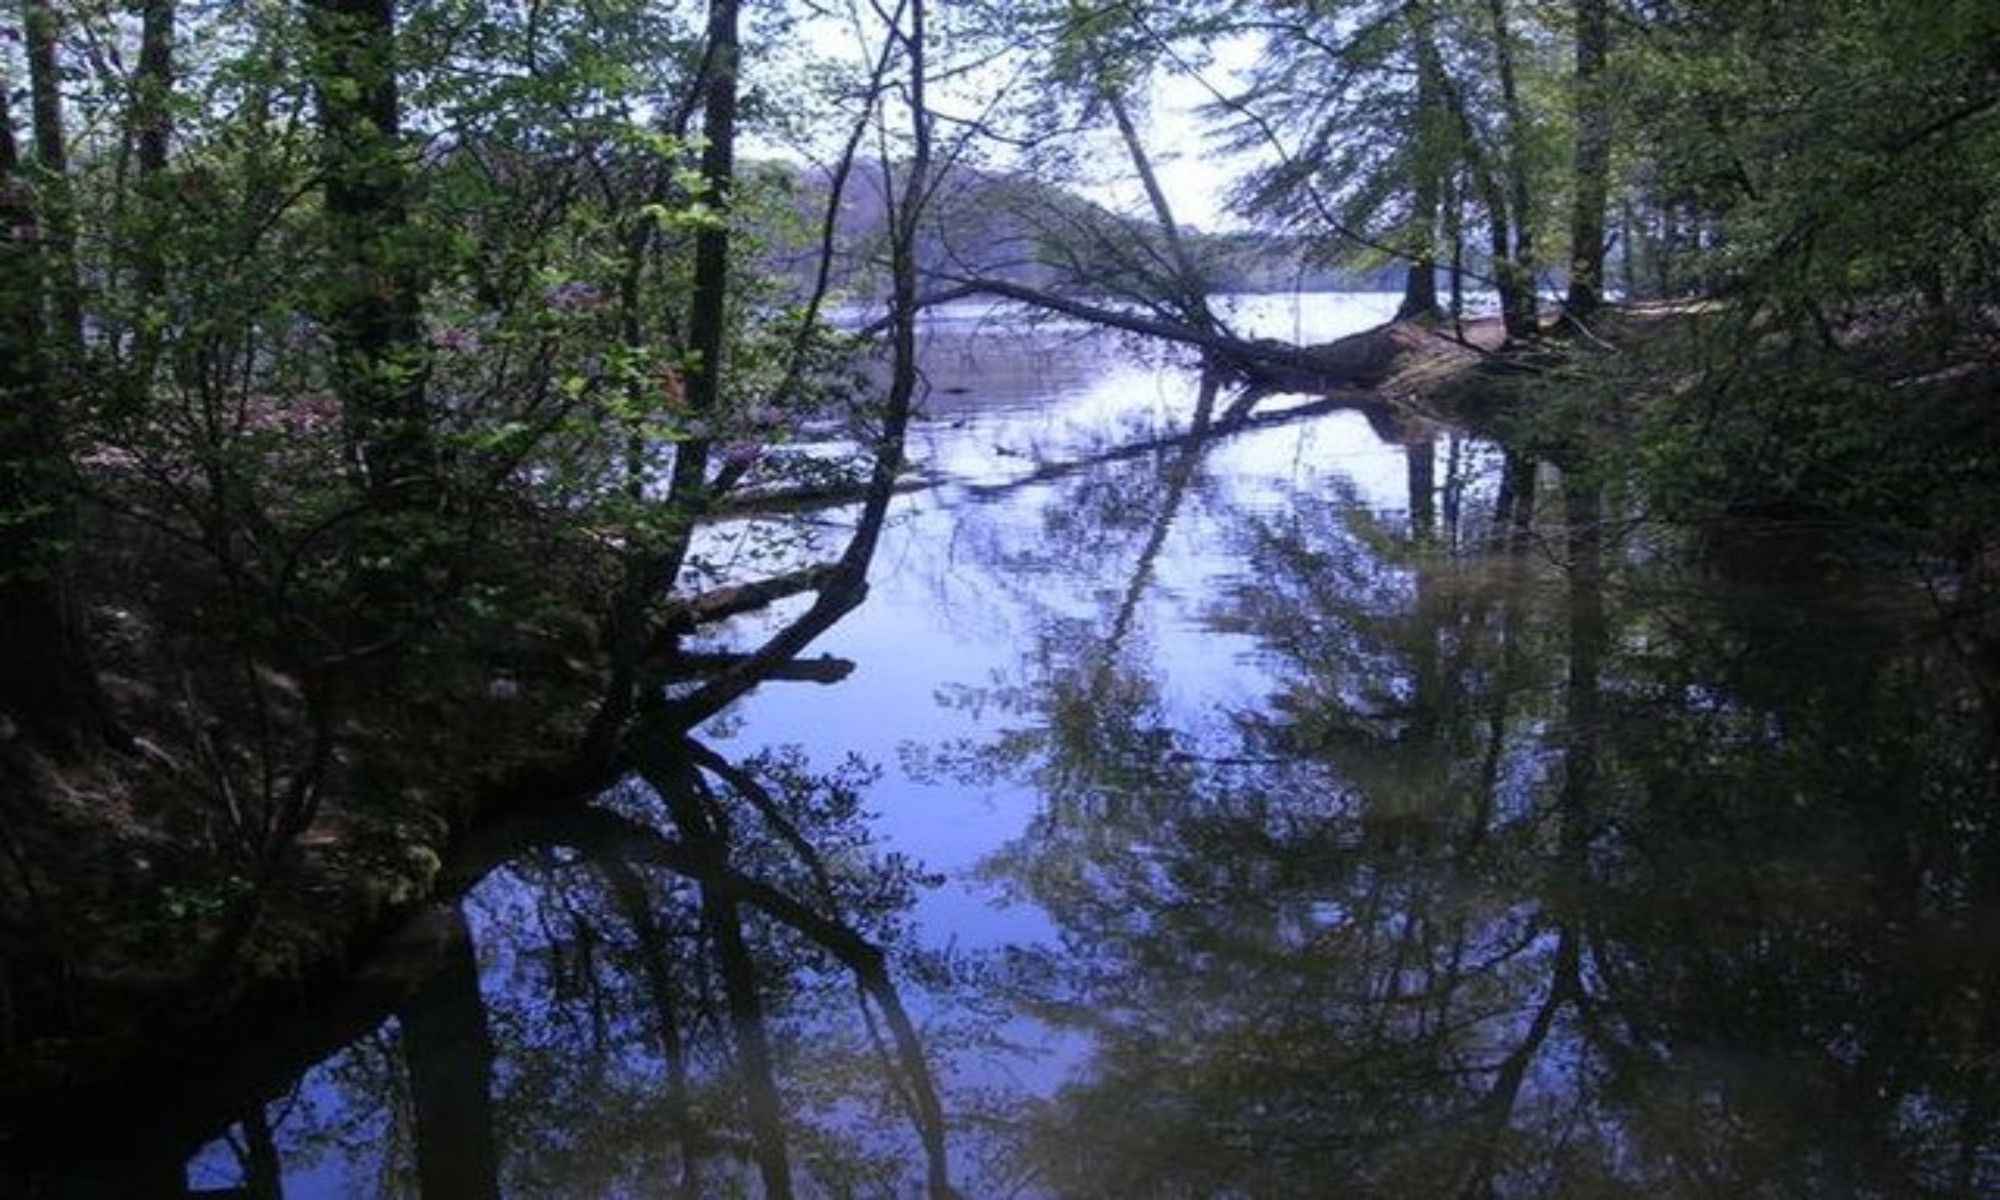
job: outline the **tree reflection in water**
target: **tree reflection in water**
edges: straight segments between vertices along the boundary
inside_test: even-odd
[[[992,992],[1016,1011],[1083,1036],[1090,1051],[1053,1099],[1016,1101],[1010,1180],[1061,1196],[1374,1195],[1985,1196],[2000,1190],[2000,953],[1987,934],[2000,910],[2000,839],[1994,725],[1975,680],[1939,631],[1869,603],[1677,571],[1621,545],[1613,505],[1581,474],[1564,480],[1533,538],[1519,535],[1533,472],[1508,464],[1503,488],[1467,486],[1450,451],[1440,531],[1428,445],[1412,453],[1409,519],[1372,514],[1343,489],[1291,496],[1277,518],[1208,497],[1245,564],[1239,584],[1206,607],[1210,629],[1252,639],[1275,685],[1267,697],[1216,716],[1179,711],[1131,625],[1131,593],[1103,589],[1095,617],[1050,611],[1017,679],[956,694],[952,702],[1004,715],[994,738],[915,756],[937,776],[1030,783],[1040,808],[1027,833],[986,860],[987,878],[1049,914],[1057,939],[1011,950],[994,966]],[[1178,504],[1186,462],[1162,458],[1150,489]],[[1152,570],[1145,552],[1133,559],[1132,588]]]
[[[346,986],[266,1029],[204,1079],[173,1078],[120,1101],[134,1110],[131,1136],[113,1150],[52,1139],[31,1178],[49,1194],[181,1194],[191,1174],[195,1192],[273,1197],[295,1178],[309,1191],[443,1197],[652,1193],[682,1196],[907,1193],[952,1197],[944,1118],[930,1064],[892,972],[924,971],[903,916],[929,878],[899,854],[877,852],[862,796],[876,774],[858,761],[816,772],[798,751],[771,750],[736,761],[699,742],[691,732],[762,681],[839,678],[838,663],[802,664],[796,656],[860,602],[895,481],[895,453],[883,453],[846,549],[837,562],[778,578],[776,588],[718,589],[710,615],[747,610],[804,590],[815,598],[747,654],[686,654],[667,646],[661,676],[697,682],[655,691],[619,732],[621,780],[600,795],[527,795],[464,832],[440,870],[434,903]]]
[[[589,809],[516,820],[478,835],[446,870],[465,902],[438,907],[410,953],[423,961],[393,1023],[278,1091],[290,1095],[270,1108],[250,1103],[223,1156],[251,1195],[276,1195],[280,1172],[391,1195],[733,1195],[757,1180],[765,1195],[878,1193],[914,1187],[949,1196],[943,1117],[928,1061],[890,970],[890,955],[907,950],[905,912],[928,877],[901,856],[875,854],[861,798],[876,773],[856,761],[816,774],[796,751],[772,751],[734,762],[686,735],[643,752],[637,774]],[[924,968],[912,950],[902,965]]]
[[[592,805],[530,806],[461,845],[442,876],[447,903],[408,938],[366,1004],[338,1004],[247,1073],[203,1091],[112,1175],[143,1195],[225,1127],[203,1177],[273,1196],[282,1177],[386,1194],[948,1195],[953,1171],[975,1196],[1984,1196],[2000,1191],[2000,957],[1988,934],[2000,912],[1994,713],[1944,629],[1883,587],[1856,599],[1833,578],[1779,586],[1673,566],[1682,556],[1627,545],[1621,505],[1594,485],[1413,427],[1389,428],[1410,503],[1384,513],[1339,479],[1271,494],[1207,465],[1216,441],[1193,435],[1034,472],[1031,524],[957,513],[996,594],[1035,617],[1019,671],[994,685],[951,690],[948,701],[998,719],[990,738],[913,749],[908,764],[937,778],[1025,786],[1037,808],[1025,832],[984,859],[984,880],[1046,914],[1055,936],[992,955],[962,1013],[927,993],[925,1047],[895,985],[946,974],[912,945],[916,867],[875,849],[862,801],[875,773],[779,751],[729,757],[689,732],[756,680],[838,675],[794,657],[859,600],[835,582],[753,654],[700,658],[702,677],[633,719],[622,781]],[[1065,1085],[1033,1095],[938,1030],[985,1019],[1073,1033]],[[1191,706],[1167,665],[1237,660],[1258,690]],[[1226,587],[1174,593],[1189,538],[1234,566]],[[1197,629],[1163,628],[1163,594],[1192,609]],[[294,1083],[306,1066],[360,1033],[363,1040]]]
[[[539,1065],[520,1076],[519,1126],[534,1133],[508,1160],[522,1179],[512,1191],[575,1187],[593,1162],[623,1172],[626,1187],[677,1179],[682,1194],[700,1195],[704,1170],[727,1177],[747,1157],[773,1193],[791,1177],[793,1156],[810,1178],[899,1179],[908,1146],[892,1143],[870,1156],[859,1123],[835,1119],[844,1106],[916,1122],[924,1151],[943,1169],[942,1119],[927,1065],[880,949],[902,939],[901,915],[925,878],[898,857],[872,858],[860,797],[870,773],[854,764],[828,775],[813,775],[794,755],[768,754],[739,766],[690,738],[642,756],[643,785],[628,786],[612,805],[505,832],[508,850],[533,847],[515,869],[530,900],[512,921],[493,921],[498,936],[525,942],[498,1005],[514,1023],[518,1060]],[[665,1163],[588,1141],[621,1131],[658,1144]],[[604,1122],[605,1096],[632,1093],[633,1122]],[[845,1016],[858,1004],[867,1019],[859,1029]]]

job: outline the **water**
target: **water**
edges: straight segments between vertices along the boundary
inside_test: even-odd
[[[928,415],[911,437],[935,484],[899,500],[870,572],[870,596],[810,647],[855,664],[840,683],[769,682],[697,734],[727,770],[746,769],[812,844],[834,896],[717,769],[666,789],[623,786],[606,807],[663,827],[662,795],[711,799],[732,825],[732,863],[884,943],[947,1114],[946,1164],[965,1196],[1979,1196],[2000,1193],[2000,859],[1993,717],[1946,631],[1926,624],[1914,587],[1889,578],[1852,597],[1822,580],[1719,579],[1628,521],[1630,502],[1541,484],[1538,523],[1519,534],[1499,514],[1499,450],[1453,433],[1338,411],[1125,457],[1107,451],[1185,429],[1199,384],[1182,365],[1057,329],[1031,335],[955,311],[930,327]],[[279,1088],[266,1084],[187,1166],[194,1187],[282,1186],[287,1196],[446,1194],[592,1195],[759,1194],[740,1029],[713,946],[726,922],[628,831],[555,836],[484,878],[466,901],[464,936],[417,1002]],[[795,1181],[810,1196],[919,1196],[926,1167],[909,1085],[879,998],[864,1023],[851,975],[825,947],[746,906],[743,916]],[[1394,297],[1244,302],[1238,319],[1259,333],[1328,337],[1377,322]],[[721,630],[716,646],[750,646],[798,603]],[[745,526],[718,531],[706,550],[719,560],[740,552]]]

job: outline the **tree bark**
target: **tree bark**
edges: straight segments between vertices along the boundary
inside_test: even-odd
[[[37,183],[43,201],[38,205],[45,248],[44,288],[49,291],[56,322],[54,337],[74,359],[82,354],[83,322],[75,256],[76,225],[68,176],[67,141],[63,112],[58,44],[62,24],[50,0],[23,0],[23,21],[30,86],[34,158],[43,176]]]
[[[1177,307],[1196,328],[1220,332],[1220,326],[1209,307],[1207,293],[1194,260],[1180,234],[1178,223],[1122,96],[1114,89],[1105,87],[1101,94],[1113,117],[1134,167],[1142,182],[1176,275]]]
[[[1606,62],[1610,39],[1607,0],[1575,0],[1576,32],[1576,116],[1573,203],[1571,226],[1572,260],[1566,307],[1568,316],[1579,321],[1589,320],[1603,303],[1605,216],[1608,189],[1611,124],[1610,101],[1604,90]]]
[[[1436,237],[1442,189],[1441,147],[1438,132],[1443,120],[1436,72],[1423,68],[1421,47],[1415,48],[1419,64],[1417,75],[1416,125],[1414,132],[1410,261],[1406,270],[1404,296],[1396,315],[1397,320],[1428,318],[1438,313],[1436,278]],[[1423,35],[1413,27],[1413,43]]]
[[[708,15],[708,75],[704,82],[703,135],[706,140],[700,167],[710,204],[725,217],[698,232],[689,316],[689,348],[696,361],[688,369],[685,390],[687,411],[694,420],[709,420],[718,404],[724,363],[730,234],[726,221],[733,183],[735,127],[739,98],[739,0],[711,0]],[[670,502],[692,517],[705,492],[710,445],[704,436],[679,443],[670,482]]]
[[[1513,38],[1509,22],[1506,0],[1488,0],[1506,128],[1505,168],[1513,220],[1512,254],[1495,262],[1496,270],[1503,282],[1503,316],[1510,339],[1530,338],[1540,334],[1537,295],[1526,117],[1519,94],[1514,61]]]
[[[45,751],[66,759],[114,733],[91,666],[83,617],[65,565],[76,533],[62,418],[49,375],[44,310],[48,258],[30,184],[23,178],[8,105],[11,89],[0,74],[0,664],[0,709]]]
[[[369,491],[385,508],[415,508],[431,494],[437,463],[426,399],[427,352],[419,312],[423,280],[408,214],[408,173],[402,157],[393,0],[309,0],[308,26],[314,45],[328,237],[325,249],[333,273],[329,313],[336,357],[335,371],[352,454]]]
[[[127,409],[134,415],[142,414],[163,340],[153,309],[164,298],[166,275],[162,241],[168,233],[162,220],[166,198],[162,193],[172,130],[173,46],[176,0],[143,0],[141,46],[130,119],[139,167],[139,200],[141,216],[136,236],[135,304],[139,317],[132,355]]]

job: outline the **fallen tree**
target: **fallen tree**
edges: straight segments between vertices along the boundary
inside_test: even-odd
[[[1097,325],[1198,349],[1210,367],[1237,377],[1257,393],[1298,392],[1321,394],[1344,390],[1395,393],[1443,371],[1451,371],[1491,357],[1505,338],[1498,320],[1482,319],[1448,330],[1426,320],[1396,320],[1325,343],[1300,345],[1273,339],[1245,338],[1140,312],[1109,307],[1070,295],[986,277],[941,276],[949,285],[919,298],[919,306],[927,308],[982,295]],[[880,321],[861,330],[864,335],[878,332],[887,325]]]

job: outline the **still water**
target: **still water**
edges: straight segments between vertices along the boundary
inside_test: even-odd
[[[186,1164],[190,1188],[260,1195],[760,1196],[759,1096],[740,1082],[766,1059],[793,1186],[808,1196],[920,1196],[939,1162],[965,1197],[2000,1195],[2000,867],[1994,718],[1946,632],[1929,626],[1915,581],[1762,580],[1702,567],[1624,498],[1543,472],[1531,523],[1494,446],[1417,422],[1275,396],[1244,431],[1187,440],[1201,385],[1184,363],[1059,328],[1025,332],[955,311],[928,328],[929,401],[910,443],[928,485],[899,497],[869,573],[870,595],[808,649],[853,664],[837,683],[772,680],[703,728],[674,785],[721,814],[731,862],[886,948],[894,1000],[869,994],[823,937],[747,903],[720,916],[681,872],[580,839],[521,852],[472,888],[434,980],[407,1009],[273,1093],[246,1095],[241,1119]],[[1379,322],[1394,296],[1246,302],[1237,319],[1259,333],[1316,340]],[[807,554],[751,521],[717,529],[704,552],[724,575]],[[926,1142],[922,1095],[887,1005],[908,1013],[944,1119]],[[677,798],[633,780],[601,802],[639,828]],[[784,611],[738,619],[713,648],[752,646]],[[851,511],[813,517],[836,551]],[[731,962],[751,973],[756,1012],[740,1007]]]

